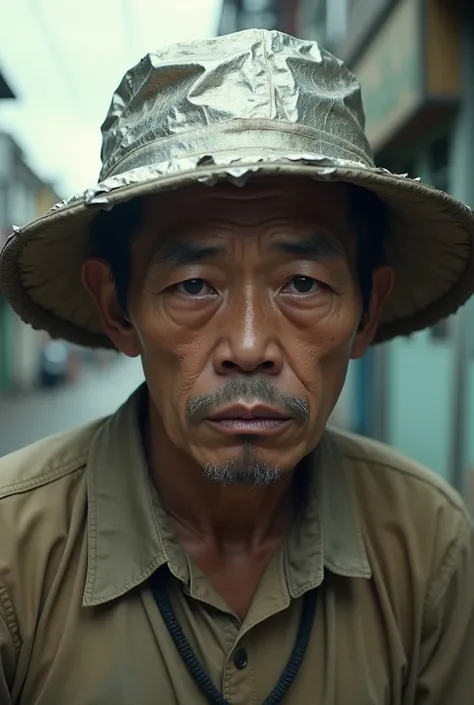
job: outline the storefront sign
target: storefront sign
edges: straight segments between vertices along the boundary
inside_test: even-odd
[[[366,127],[369,140],[375,150],[384,143],[401,123],[407,119],[420,102],[422,95],[422,41],[420,0],[401,0],[394,10],[354,69],[354,71],[362,85],[362,92],[367,121]]]
[[[459,62],[458,58],[459,36],[455,10],[443,8],[437,0],[400,0],[393,9],[388,18],[353,69],[361,84],[367,123],[367,134],[375,151],[384,146],[407,121],[429,101],[452,99],[459,94]]]

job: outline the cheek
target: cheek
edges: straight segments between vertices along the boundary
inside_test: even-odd
[[[318,399],[328,392],[332,397],[332,392],[340,389],[345,377],[352,347],[350,337],[343,345],[328,346],[327,342],[321,343],[311,343],[300,341],[295,341],[293,351],[287,356],[293,361],[292,368],[312,397]]]
[[[153,385],[159,394],[167,399],[167,403],[179,402],[181,398],[189,393],[205,367],[209,358],[209,351],[202,336],[198,336],[191,328],[176,325],[154,302],[145,301],[136,309],[133,321],[140,343],[143,367],[147,382]]]
[[[328,316],[326,320],[320,319],[315,324],[293,332],[291,349],[287,351],[293,369],[317,405],[335,403],[343,385],[352,350],[353,342],[357,327],[357,315],[352,315],[350,311],[340,312],[335,316]]]

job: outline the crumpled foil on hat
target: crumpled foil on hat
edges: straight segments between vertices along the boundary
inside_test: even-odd
[[[202,161],[202,157],[183,159],[173,163],[168,161],[161,163],[136,168],[124,173],[112,176],[97,185],[60,202],[51,209],[53,211],[83,201],[86,205],[107,204],[110,200],[109,194],[119,189],[140,184],[145,184],[163,177],[167,177],[178,174],[201,183],[212,185],[223,178],[238,182],[246,181],[249,177],[257,172],[264,170],[267,165],[278,163],[284,168],[285,162],[298,163],[303,165],[318,167],[318,178],[331,175],[338,169],[351,170],[369,169],[372,173],[391,174],[388,170],[380,167],[375,169],[355,161],[330,159],[324,156],[305,154],[288,154],[286,155],[261,155],[250,158],[245,156],[245,160],[234,157],[230,162],[216,156],[206,155],[205,167]],[[200,169],[212,167],[213,165],[219,169],[220,174],[206,173],[199,174]],[[406,178],[407,174],[402,174],[399,178]]]
[[[159,180],[160,178],[180,174],[192,181],[212,186],[225,179],[239,186],[244,185],[252,175],[265,170],[265,166],[277,163],[284,169],[285,163],[299,163],[303,165],[317,167],[317,179],[331,176],[338,170],[369,170],[369,172],[395,176],[402,179],[410,178],[408,174],[395,174],[382,167],[370,168],[359,162],[348,160],[334,160],[324,156],[305,154],[267,155],[241,158],[233,156],[231,160],[224,160],[222,156],[208,155],[192,158],[183,159],[173,162],[169,161],[133,169],[124,173],[112,176],[97,185],[63,200],[52,207],[49,212],[53,212],[81,202],[88,206],[101,205],[106,211],[113,207],[112,194],[119,189]],[[200,173],[204,168],[215,167],[219,169],[219,173],[207,172]],[[410,179],[419,182],[420,178]]]
[[[390,174],[386,170],[375,167],[371,150],[364,131],[364,115],[359,82],[343,63],[314,42],[295,38],[280,32],[253,29],[216,38],[175,44],[148,54],[125,74],[114,94],[102,129],[102,167],[98,184],[57,204],[53,212],[80,203],[108,208],[123,195],[123,189],[137,187],[134,192],[163,188],[170,188],[194,181],[211,185],[224,178],[238,185],[243,185],[250,176],[262,170],[277,171],[292,163],[315,167],[319,179],[333,177],[336,170],[369,170],[373,173]]]

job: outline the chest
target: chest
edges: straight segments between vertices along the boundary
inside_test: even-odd
[[[149,590],[137,591],[105,608],[84,609],[75,600],[58,604],[58,613],[39,625],[30,653],[27,675],[14,701],[15,705],[103,705],[108,702],[117,705],[156,705],[157,701],[172,705],[203,705],[207,703],[178,653]],[[401,675],[404,663],[393,635],[388,638],[375,605],[372,616],[352,597],[342,596],[328,583],[320,590],[316,618],[303,664],[283,704],[314,705],[403,705]],[[290,606],[250,628],[239,628],[224,615],[195,600],[187,598],[178,584],[170,593],[177,616],[190,645],[212,680],[232,705],[262,704],[277,682],[289,658],[296,639],[301,605],[300,599],[293,601]]]
[[[210,584],[213,590],[221,599],[224,605],[243,621],[248,612],[257,592],[262,579],[271,561],[277,562],[278,556],[273,556],[274,550],[262,553],[250,560],[244,555],[239,554],[226,561],[209,559],[209,557],[198,558],[195,562],[201,573],[203,582]]]
[[[220,552],[215,546],[188,540],[187,537],[178,534],[180,542],[193,564],[193,574],[197,566],[204,588],[209,584],[222,603],[223,609],[228,609],[243,621],[251,606],[263,577],[267,571],[271,562],[272,566],[271,576],[275,576],[282,559],[281,547],[284,539],[284,533],[269,538],[258,549],[254,549],[251,553],[244,547],[236,547],[232,550],[225,553]]]

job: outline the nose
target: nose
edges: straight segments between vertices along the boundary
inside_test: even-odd
[[[276,339],[275,325],[272,326],[270,302],[260,301],[249,289],[229,310],[223,312],[223,319],[219,323],[221,330],[220,341],[215,350],[214,357],[214,368],[219,375],[256,374],[277,375],[281,372],[283,364],[283,352]]]

